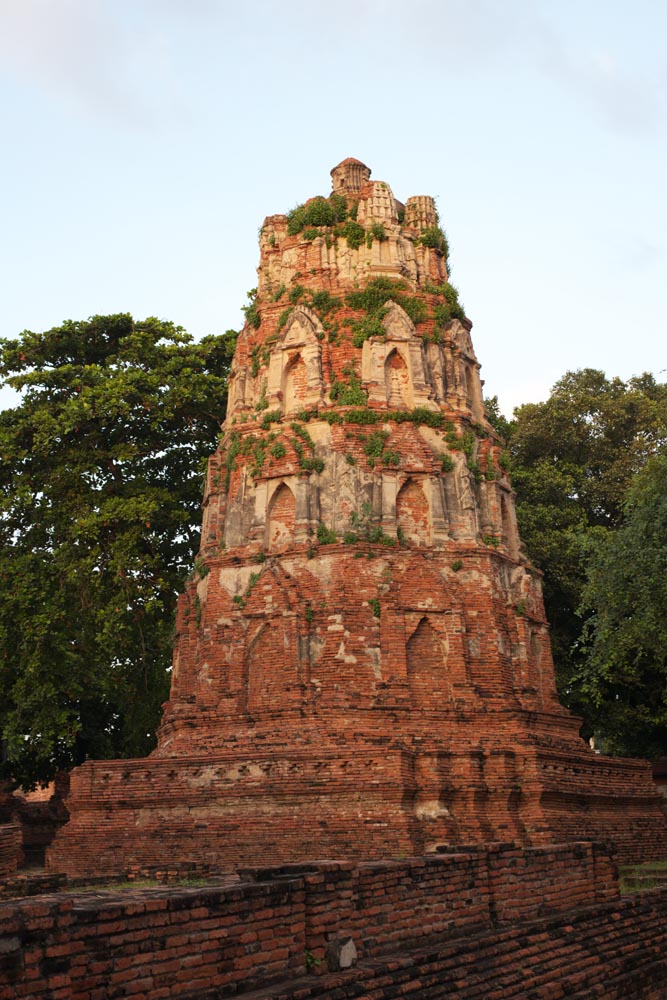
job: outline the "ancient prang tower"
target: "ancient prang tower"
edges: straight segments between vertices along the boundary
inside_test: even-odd
[[[50,867],[75,873],[184,865],[218,867],[319,858],[371,858],[422,853],[444,845],[495,840],[537,845],[559,840],[615,838],[626,857],[664,852],[665,822],[646,764],[596,757],[578,737],[578,723],[558,702],[539,575],[522,552],[503,449],[486,417],[470,324],[448,279],[447,244],[431,197],[410,197],[404,205],[359,160],[346,159],[332,170],[333,193],[263,222],[258,282],[234,356],[227,413],[218,449],[209,461],[200,555],[179,605],[172,686],[154,755],[142,761],[89,762],[73,772],[67,806],[71,815],[49,852]]]

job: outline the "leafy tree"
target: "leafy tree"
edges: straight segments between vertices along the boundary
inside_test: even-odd
[[[512,463],[512,481],[516,492],[519,529],[530,559],[544,571],[545,603],[552,630],[552,642],[560,692],[565,702],[586,720],[589,731],[596,716],[581,688],[573,683],[581,653],[577,648],[583,623],[577,611],[581,601],[591,549],[600,537],[617,528],[623,522],[624,498],[635,474],[667,440],[667,387],[645,374],[626,383],[617,378],[609,379],[599,370],[586,369],[568,373],[556,383],[547,402],[520,406],[508,429]]]
[[[583,609],[590,614],[584,632],[585,657],[573,679],[590,708],[592,722],[606,752],[654,757],[667,751],[667,451],[649,460],[630,486],[624,506],[624,522],[617,531],[606,535],[595,547],[582,600]]]
[[[202,457],[213,450],[225,407],[226,383],[233,338],[209,337],[196,344],[179,326],[152,318],[135,323],[128,314],[65,323],[44,333],[24,332],[17,340],[0,340],[0,377],[22,394],[19,404],[0,413],[0,728],[4,751],[3,774],[26,785],[49,779],[55,769],[85,758],[143,755],[152,748],[161,703],[167,694],[174,602],[198,539]]]

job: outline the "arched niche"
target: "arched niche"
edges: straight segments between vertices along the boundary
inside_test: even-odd
[[[408,684],[412,703],[416,708],[437,709],[446,691],[446,642],[430,622],[428,616],[423,616],[410,636],[406,645],[406,664]]]
[[[437,408],[426,374],[424,345],[407,313],[393,301],[388,301],[384,307],[386,311],[383,321],[384,336],[371,338],[364,342],[362,350],[362,382],[368,393],[369,401],[399,408],[418,407]],[[396,403],[389,401],[396,398]]]
[[[299,703],[298,666],[295,637],[290,635],[284,623],[274,620],[261,626],[251,641],[245,657],[241,697],[241,709],[252,715],[282,711]]]
[[[400,409],[411,408],[412,389],[408,366],[400,348],[394,348],[387,357],[384,364],[384,377],[387,402],[391,408]]]
[[[291,393],[289,406],[292,411],[314,406],[322,401],[324,392],[322,373],[320,338],[325,337],[321,321],[313,311],[305,307],[297,307],[292,312],[283,330],[281,338],[271,349],[267,386],[267,401],[270,406],[279,406],[289,413],[285,393]],[[299,363],[304,367],[299,370]]]
[[[281,388],[285,412],[289,413],[302,409],[305,405],[304,401],[307,396],[307,369],[300,352],[288,357],[283,369]]]
[[[431,519],[428,499],[421,484],[410,477],[400,488],[396,497],[396,515],[397,531],[409,542],[422,545],[430,544],[431,528]]]
[[[269,551],[275,551],[283,549],[293,543],[295,531],[296,511],[296,502],[293,492],[285,482],[281,482],[275,486],[268,503],[264,544]]]

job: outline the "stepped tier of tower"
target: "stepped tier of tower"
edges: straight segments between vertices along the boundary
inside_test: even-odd
[[[164,864],[234,865],[327,856],[370,858],[469,841],[514,840],[533,845],[561,839],[615,837],[625,857],[660,854],[665,848],[664,816],[646,764],[597,758],[578,737],[578,724],[558,702],[539,575],[522,552],[503,449],[486,417],[470,324],[449,281],[446,240],[431,198],[419,196],[402,203],[357,160],[347,159],[332,170],[333,193],[263,222],[257,288],[251,295],[232,366],[227,414],[218,449],[209,461],[200,552],[178,608],[172,686],[154,755],[142,762],[90,762],[73,772],[68,803],[71,816],[50,851],[50,866],[78,873],[90,866],[109,871]]]

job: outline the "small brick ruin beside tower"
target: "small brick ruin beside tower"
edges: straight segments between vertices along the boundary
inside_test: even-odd
[[[257,290],[246,310],[230,376],[228,408],[218,449],[209,461],[200,552],[178,608],[172,685],[155,752],[145,760],[86,763],[73,771],[66,803],[70,817],[48,852],[49,867],[74,874],[166,866],[232,867],[320,858],[370,859],[428,852],[470,842],[513,841],[529,846],[576,839],[615,839],[624,858],[656,856],[665,852],[665,820],[647,764],[599,757],[578,737],[578,722],[558,702],[540,579],[522,550],[503,448],[486,416],[470,324],[449,281],[447,247],[432,197],[409,197],[404,205],[359,160],[347,159],[332,170],[333,193],[263,222]]]

